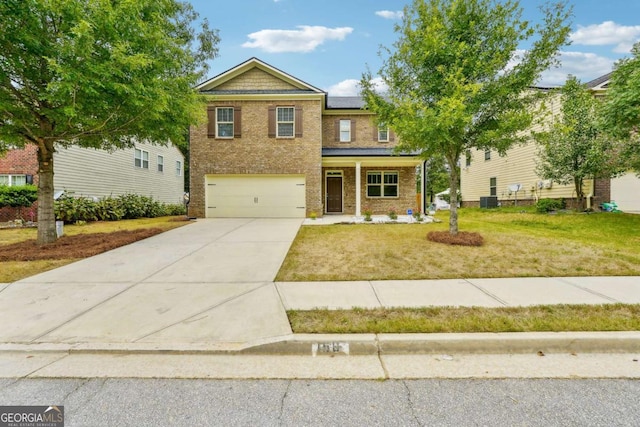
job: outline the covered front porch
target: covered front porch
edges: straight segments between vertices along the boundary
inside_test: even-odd
[[[400,214],[406,214],[407,210],[423,211],[424,200],[418,201],[416,196],[417,192],[416,167],[422,164],[422,160],[414,154],[405,154],[395,155],[390,148],[324,148],[322,159],[324,215],[352,215],[361,216],[365,212],[381,215],[393,210]]]

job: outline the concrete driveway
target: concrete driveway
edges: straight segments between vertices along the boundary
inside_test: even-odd
[[[273,281],[301,224],[302,219],[200,219],[193,223],[127,246],[13,283],[0,289],[0,342],[29,344],[42,343],[74,344],[79,343],[125,343],[156,346],[160,348],[178,347],[182,344],[200,344],[229,349],[272,340],[292,334],[285,311]]]

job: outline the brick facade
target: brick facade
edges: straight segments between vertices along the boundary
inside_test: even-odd
[[[0,156],[0,174],[33,175],[34,184],[37,184],[38,169],[37,150],[37,146],[33,144],[27,144],[24,148],[9,150],[5,154]]]

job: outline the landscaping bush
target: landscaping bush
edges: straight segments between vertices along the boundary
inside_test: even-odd
[[[95,213],[98,220],[103,221],[117,221],[123,218],[124,214],[124,211],[119,200],[111,197],[107,197],[102,199],[95,203]]]
[[[68,196],[63,196],[55,201],[54,207],[55,219],[63,221],[66,223],[73,223],[77,221],[96,221],[98,218],[96,214],[96,203],[91,199],[84,197],[75,198]]]
[[[37,187],[33,185],[11,186],[0,185],[0,207],[30,207],[37,199]]]
[[[541,213],[546,213],[557,210],[564,209],[565,207],[565,203],[564,199],[540,199],[536,204],[536,210]]]
[[[483,237],[479,233],[471,232],[467,232],[459,231],[457,235],[452,235],[447,231],[432,231],[427,234],[427,239],[430,241],[452,245],[467,246],[482,246],[484,242]]]
[[[186,213],[185,205],[183,204],[168,204],[164,206],[166,210],[166,215],[170,216],[185,215]]]

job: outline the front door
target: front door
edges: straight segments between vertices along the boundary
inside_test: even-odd
[[[342,213],[342,176],[329,176],[326,178],[327,206],[327,213]]]

